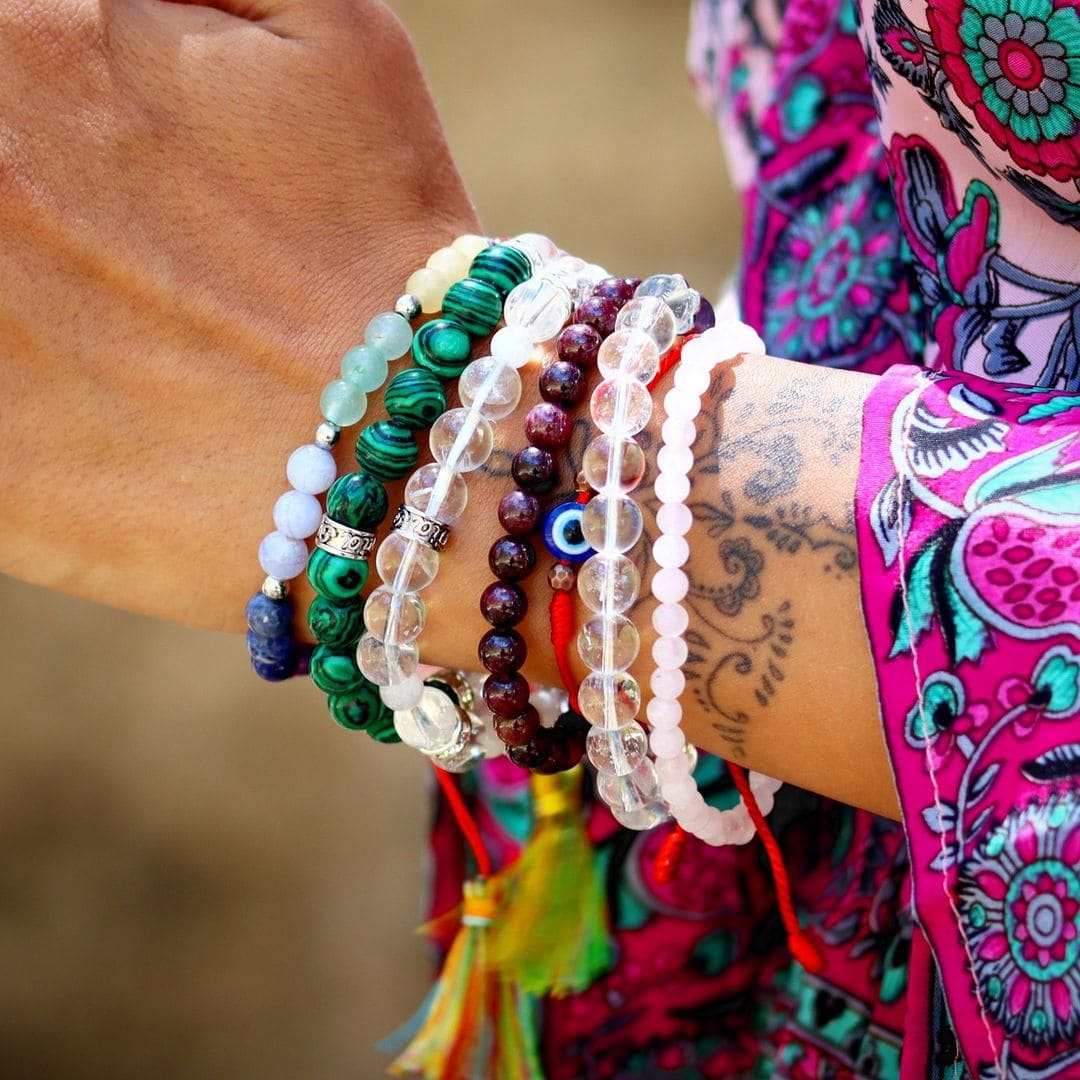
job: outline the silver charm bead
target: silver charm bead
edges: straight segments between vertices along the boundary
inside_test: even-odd
[[[288,594],[288,582],[268,575],[264,580],[261,586],[261,591],[263,595],[272,600],[277,601],[285,599]]]
[[[472,713],[476,704],[473,688],[465,672],[453,669],[441,669],[433,674],[425,681],[427,684],[438,683],[450,688],[458,700],[459,706],[468,712]]]
[[[422,308],[421,302],[419,298],[413,294],[409,293],[403,293],[395,302],[394,307],[394,311],[402,317],[411,322],[420,315]]]
[[[328,450],[333,448],[339,440],[341,429],[337,424],[324,420],[316,427],[314,439],[315,444],[321,448]]]
[[[365,560],[374,548],[376,537],[374,533],[352,528],[331,519],[324,514],[315,539],[316,546],[329,553],[354,560]]]
[[[437,552],[442,551],[450,537],[450,530],[448,526],[404,504],[398,508],[391,526],[406,539],[414,540]]]

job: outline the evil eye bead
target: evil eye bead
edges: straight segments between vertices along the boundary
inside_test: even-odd
[[[556,558],[575,564],[582,563],[594,553],[592,548],[583,536],[581,523],[584,506],[576,501],[568,501],[557,506],[550,511],[545,518],[543,526],[543,541],[550,553]]]

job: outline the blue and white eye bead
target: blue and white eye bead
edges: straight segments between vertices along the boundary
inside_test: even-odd
[[[582,563],[595,552],[584,538],[581,525],[584,506],[576,501],[567,501],[550,510],[543,521],[543,541],[550,553],[558,559],[574,564]]]

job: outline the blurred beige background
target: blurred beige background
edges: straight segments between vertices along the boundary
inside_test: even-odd
[[[311,685],[265,686],[249,672],[241,639],[181,630],[0,580],[0,1077],[30,1078],[378,1077],[387,1062],[371,1045],[409,1016],[425,992],[428,954],[413,929],[421,919],[428,775],[416,755],[350,735],[332,724]],[[730,269],[739,227],[711,122],[696,109],[683,68],[688,5],[682,0],[550,0],[542,4],[402,0],[393,5],[414,34],[467,182],[490,232],[545,231],[569,249],[622,274],[678,269],[711,294]],[[204,568],[192,586],[214,589],[213,568]]]

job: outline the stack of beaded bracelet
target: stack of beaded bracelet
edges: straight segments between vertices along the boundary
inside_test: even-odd
[[[584,753],[588,724],[576,711],[566,710],[551,729],[541,725],[539,712],[529,700],[529,686],[520,672],[527,655],[526,641],[513,626],[524,615],[525,603],[520,581],[536,564],[536,549],[529,537],[541,524],[541,496],[552,490],[558,480],[558,463],[555,453],[568,447],[574,423],[568,410],[582,401],[588,389],[588,371],[594,367],[602,341],[614,331],[617,315],[640,282],[608,277],[599,282],[574,312],[574,322],[561,331],[556,341],[557,358],[540,373],[539,384],[543,401],[529,410],[523,425],[529,445],[515,455],[510,469],[518,488],[502,497],[498,510],[499,521],[508,534],[493,542],[488,561],[497,580],[482,593],[480,610],[492,627],[479,642],[478,657],[490,674],[484,688],[485,700],[495,719],[495,731],[507,747],[507,754],[516,765],[541,772],[563,771],[577,765]],[[552,569],[551,587],[573,589],[576,576],[572,568],[593,554],[580,532],[581,505],[577,500],[558,504],[543,520],[543,542],[559,562]]]
[[[652,728],[650,742],[664,799],[678,824],[712,846],[749,843],[756,832],[743,800],[733,809],[722,811],[706,803],[692,777],[692,763],[686,756],[687,743],[680,726],[682,711],[679,698],[686,682],[681,669],[689,652],[683,635],[689,620],[683,603],[690,583],[683,567],[690,554],[686,535],[694,520],[685,500],[689,492],[688,474],[693,463],[692,450],[702,395],[710,384],[712,368],[720,361],[743,352],[764,352],[764,346],[757,334],[743,323],[730,323],[707,332],[684,347],[674,386],[663,399],[667,418],[662,428],[662,447],[658,455],[659,475],[654,489],[661,504],[657,517],[659,535],[652,552],[658,567],[650,584],[657,603],[652,620],[657,635],[652,652],[656,667],[650,684],[654,695],[646,711]],[[763,814],[770,812],[779,782],[753,771],[749,775],[751,790]]]

